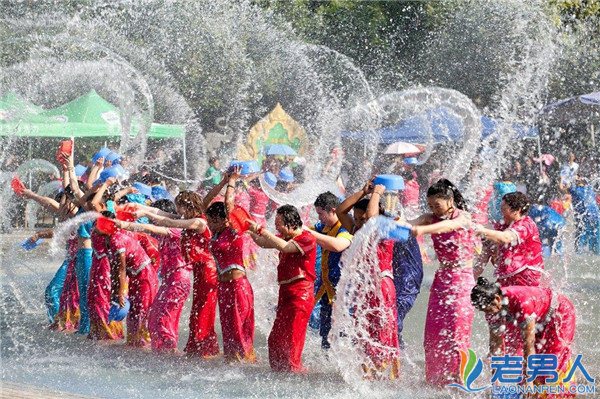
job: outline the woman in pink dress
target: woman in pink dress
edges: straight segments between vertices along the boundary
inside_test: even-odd
[[[148,312],[156,294],[158,282],[156,272],[151,265],[151,260],[137,240],[134,234],[118,228],[117,231],[111,234],[105,231],[101,231],[106,237],[113,274],[113,281],[117,283],[112,288],[114,301],[123,306],[127,295],[131,304],[126,323],[127,329],[127,345],[139,347],[150,347],[150,336],[148,330]]]
[[[148,325],[151,341],[151,346],[154,351],[176,352],[179,336],[179,323],[184,304],[190,294],[191,288],[192,264],[185,261],[181,249],[181,241],[182,229],[157,226],[153,225],[127,222],[117,222],[118,226],[127,230],[151,234],[157,238],[160,257],[160,267],[159,272],[162,280],[156,297],[149,310]],[[168,199],[160,199],[151,206],[167,213],[176,213],[176,205]]]
[[[513,192],[503,196],[501,204],[501,211],[504,221],[497,230],[487,229],[480,225],[475,225],[475,229],[478,235],[498,245],[494,273],[498,282],[502,287],[519,285],[526,286],[539,286],[541,278],[544,273],[544,265],[542,251],[542,244],[537,225],[528,215],[529,210],[531,205],[527,196],[519,192]]]
[[[460,374],[460,350],[469,349],[474,310],[470,305],[470,292],[474,285],[473,266],[475,239],[474,232],[470,230],[471,218],[466,209],[463,197],[453,184],[445,179],[441,179],[427,190],[427,200],[431,213],[425,214],[410,222],[413,226],[412,233],[416,236],[431,234],[434,247],[440,266],[436,273],[431,287],[426,320],[424,342],[427,382],[441,387],[454,382],[459,382]]]
[[[124,336],[123,326],[121,322],[114,321],[110,322],[108,320],[109,311],[111,306],[111,267],[108,255],[108,250],[105,236],[101,234],[98,230],[94,228],[91,234],[92,247],[94,251],[92,261],[92,266],[90,270],[90,277],[88,289],[88,306],[90,321],[90,331],[87,338],[98,340],[113,340],[122,339]]]
[[[211,359],[219,354],[219,347],[215,327],[218,282],[216,266],[210,248],[211,233],[203,215],[207,206],[221,190],[226,182],[226,176],[220,184],[212,188],[204,199],[198,194],[190,191],[181,191],[175,199],[177,214],[173,214],[153,208],[137,205],[136,217],[147,216],[157,225],[178,229],[182,229],[181,236],[181,249],[184,261],[192,265],[193,275],[193,283],[192,288],[193,296],[189,327],[190,335],[184,350],[188,355]]]
[[[262,190],[260,184],[259,178],[257,177],[249,182],[248,193],[250,197],[249,213],[258,225],[265,227],[266,225],[266,216],[268,208],[270,204],[270,200],[268,196]]]
[[[561,384],[571,364],[570,360],[572,352],[571,346],[573,342],[576,325],[576,314],[574,306],[568,298],[547,288],[520,286],[506,286],[501,288],[498,284],[489,282],[481,276],[471,293],[471,300],[474,307],[486,313],[486,318],[490,326],[490,356],[501,356],[506,353],[504,349],[507,326],[512,325],[519,329],[523,338],[519,341],[525,362],[531,354],[551,354],[557,357],[557,369],[559,376],[558,384]],[[540,377],[529,384],[545,384],[545,377]],[[523,369],[528,369],[525,363]]]

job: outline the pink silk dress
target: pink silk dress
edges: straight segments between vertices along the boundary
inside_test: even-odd
[[[137,236],[123,230],[119,230],[110,236],[110,255],[113,262],[117,262],[119,254],[125,253],[126,261],[126,272],[129,279],[128,293],[131,307],[126,320],[127,332],[127,344],[132,346],[141,347],[146,347],[150,346],[150,335],[148,331],[148,312],[156,294],[157,288],[157,280],[156,271],[152,268],[151,260],[137,240]]]
[[[162,280],[156,297],[150,308],[148,322],[152,349],[156,351],[176,351],[179,335],[179,323],[183,307],[191,291],[192,265],[184,260],[181,250],[181,229],[170,228],[169,235],[158,237],[158,245],[160,253],[160,273]]]
[[[495,271],[498,282],[501,286],[511,286],[515,285],[532,286],[539,286],[541,278],[544,272],[544,263],[542,253],[542,244],[537,226],[533,220],[527,216],[507,226],[503,225],[499,228],[502,230],[510,230],[517,235],[517,241],[507,244],[499,245],[498,252],[498,260]]]
[[[111,305],[111,267],[108,256],[108,252],[106,242],[106,236],[101,235],[93,229],[91,235],[92,247],[94,251],[92,261],[88,290],[88,306],[90,321],[90,330],[88,338],[99,340],[115,340],[124,338],[123,326],[122,322],[113,321],[109,323],[108,316]]]
[[[460,376],[460,350],[467,350],[470,346],[471,333],[474,314],[474,309],[471,304],[470,297],[471,290],[475,284],[471,265],[474,255],[475,237],[472,230],[460,229],[448,233],[432,234],[433,245],[441,267],[436,272],[431,288],[426,319],[424,340],[426,375],[427,382],[440,387],[455,382],[459,382]],[[463,211],[455,210],[450,219],[458,218]],[[443,220],[434,217],[433,224]]]
[[[527,323],[532,321],[536,323],[535,342],[535,353],[544,354],[553,354],[557,356],[559,377],[564,375],[570,367],[570,360],[572,353],[571,347],[574,337],[576,326],[576,313],[572,302],[562,294],[558,294],[547,288],[520,286],[502,287],[504,303],[501,312],[488,318],[491,329],[503,336],[505,346],[509,338],[505,334],[512,329],[520,331]],[[517,353],[523,354],[523,342],[520,338],[520,347]],[[544,384],[543,378],[535,380],[535,384]]]

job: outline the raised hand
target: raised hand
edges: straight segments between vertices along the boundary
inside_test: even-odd
[[[372,193],[376,193],[380,195],[383,195],[386,189],[387,188],[383,185],[382,185],[378,184],[380,185],[375,185],[372,191],[374,192]]]
[[[241,166],[235,166],[229,170],[228,176],[228,180],[230,181],[234,181],[238,180],[241,176],[241,170],[242,170]]]
[[[374,176],[372,176],[370,180],[366,182],[362,189],[363,195],[367,195],[372,193],[374,188]]]

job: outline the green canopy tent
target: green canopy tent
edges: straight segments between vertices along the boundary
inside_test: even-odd
[[[43,111],[44,109],[28,101],[19,95],[13,92],[6,92],[0,99],[0,124],[8,123],[37,114]]]
[[[0,136],[63,138],[73,137],[82,138],[113,137],[121,137],[122,128],[119,109],[111,103],[102,98],[95,90],[91,90],[89,93],[54,109],[34,113],[26,112],[19,113],[17,118],[12,119],[8,122],[0,123]],[[148,137],[152,139],[179,139],[183,141],[184,163],[184,175],[187,179],[187,162],[185,154],[185,129],[183,125],[163,124],[152,123],[148,132]],[[130,136],[135,137],[139,131],[139,123],[133,122]],[[15,109],[22,109],[26,105],[14,103],[11,107],[14,116]]]
[[[23,113],[18,119],[5,123],[0,124],[0,136],[13,135],[23,137],[120,137],[122,129],[119,109],[92,90],[87,94],[54,109],[33,113]],[[148,138],[172,138],[181,139],[185,137],[185,130],[183,125],[161,124],[152,123],[148,134]],[[137,135],[137,122],[132,129],[133,136]],[[17,108],[10,108],[11,110],[18,109],[19,105],[15,104]]]

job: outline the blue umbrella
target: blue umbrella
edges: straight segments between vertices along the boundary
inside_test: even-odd
[[[382,129],[380,130],[381,142],[387,144],[398,141],[402,141],[412,143],[419,143],[434,142],[436,143],[460,141],[464,135],[464,127],[461,119],[452,113],[446,108],[442,107],[438,107],[402,121],[400,124]]]
[[[464,127],[461,119],[455,115],[448,109],[443,107],[439,107],[404,120],[398,124],[380,129],[376,132],[379,134],[381,143],[388,144],[399,141],[411,143],[424,143],[432,141],[435,143],[450,142],[456,142],[462,140],[464,136]],[[497,133],[499,121],[486,115],[481,117],[482,129],[481,136],[484,138]],[[518,124],[513,124],[513,128],[518,138],[536,138],[539,134],[538,128]],[[354,132],[346,131],[341,133],[342,138],[357,140],[362,140],[367,139],[372,135],[368,132]]]
[[[556,124],[562,125],[577,121],[584,121],[597,123],[600,119],[600,92],[594,92],[557,101],[544,107],[541,111],[541,116],[546,120]]]
[[[522,139],[531,139],[539,137],[539,130],[537,127],[527,126],[522,124],[516,123],[511,124],[512,131],[517,138]],[[481,116],[482,128],[482,138],[486,138],[490,136],[498,134],[498,127],[501,122],[500,120],[494,119],[488,116]]]
[[[274,144],[267,146],[265,154],[268,155],[277,155],[292,156],[296,156],[297,152],[289,146],[284,144]]]

